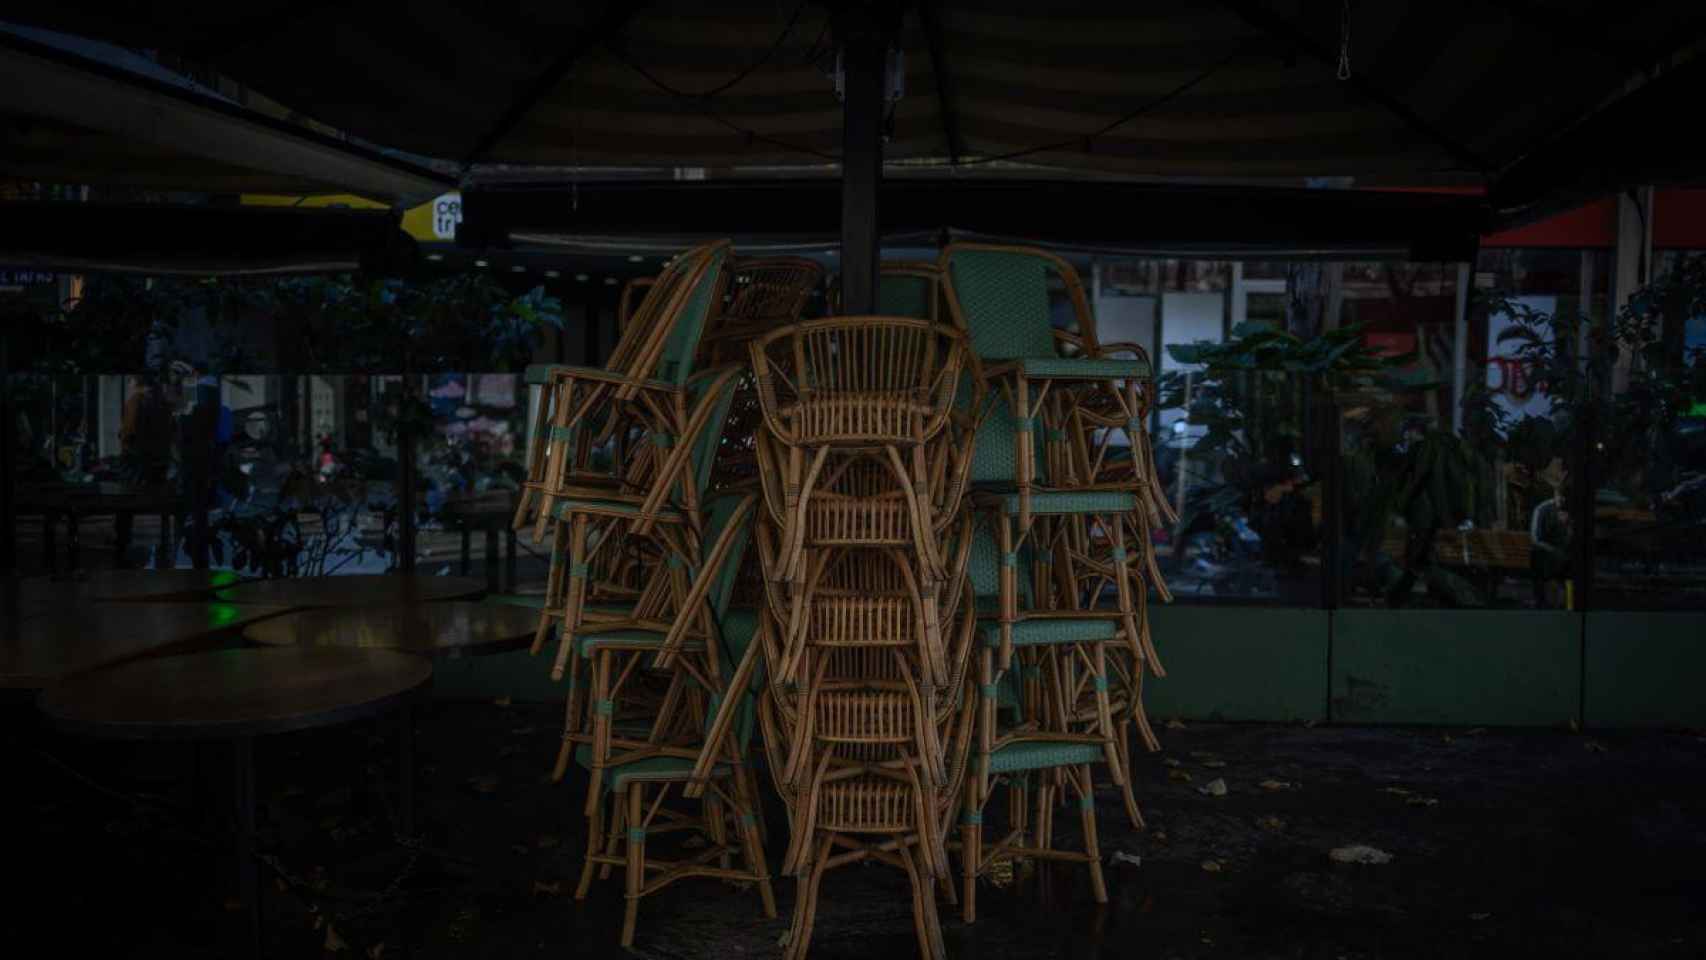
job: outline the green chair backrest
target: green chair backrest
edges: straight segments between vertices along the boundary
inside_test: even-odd
[[[984,360],[1057,356],[1051,323],[1047,267],[1045,260],[1019,251],[963,249],[950,253],[947,268],[951,273],[953,289],[968,329],[971,349]]]
[[[978,599],[979,613],[994,613],[996,608],[983,602],[987,598],[998,598],[1000,594],[999,573],[1002,558],[998,543],[987,524],[979,523],[974,526],[973,542],[967,558],[967,570],[974,596]],[[1027,542],[1018,552],[1014,560],[1017,567],[1020,606],[1023,610],[1031,605],[1033,597],[1031,586],[1031,565],[1034,552]]]
[[[724,681],[731,679],[736,665],[754,640],[758,624],[756,612],[750,611],[730,612],[729,607],[750,539],[753,513],[749,510],[718,571],[708,598],[711,603],[724,645],[719,662]],[[722,536],[744,496],[720,495],[711,502],[706,523],[705,544],[712,544]],[[744,753],[752,734],[756,716],[753,692],[761,687],[763,665],[761,660],[747,690],[741,693],[742,699],[734,731]]]
[[[877,313],[884,316],[897,316],[927,320],[931,319],[931,300],[935,285],[928,278],[914,274],[882,274],[879,279]]]
[[[694,357],[713,305],[713,299],[720,286],[723,265],[728,256],[729,246],[723,243],[712,252],[709,265],[700,277],[677,316],[666,319],[672,326],[659,361],[658,378],[683,386],[692,373]]]
[[[740,377],[730,377],[722,385],[720,394],[712,400],[712,411],[703,429],[692,441],[694,445],[691,457],[692,478],[696,490],[702,493],[708,489],[717,454],[720,448]],[[697,376],[688,385],[689,399],[695,406],[700,402],[703,389],[717,378],[714,371],[707,371]]]
[[[975,487],[1012,487],[1017,475],[1017,445],[1015,434],[1017,419],[1001,391],[997,389],[991,391],[985,402],[989,407],[977,429],[968,476],[969,482]],[[1035,438],[1033,444],[1034,476],[1041,482],[1047,482],[1046,461],[1042,432],[1034,422],[1030,427]],[[963,382],[958,395],[972,395],[969,382]]]

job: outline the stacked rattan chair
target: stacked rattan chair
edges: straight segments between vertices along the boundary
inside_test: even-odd
[[[1150,369],[1142,351],[1127,344],[1108,350],[1099,345],[1082,288],[1069,264],[1040,250],[979,244],[955,244],[945,248],[938,266],[950,313],[972,343],[972,374],[988,388],[970,464],[970,498],[979,518],[969,572],[980,603],[977,748],[966,783],[960,838],[963,915],[974,920],[977,879],[1005,859],[1026,858],[1077,862],[1088,866],[1094,899],[1106,902],[1096,837],[1095,766],[1122,789],[1128,816],[1141,827],[1129,766],[1129,730],[1135,727],[1152,750],[1157,745],[1141,707],[1142,672],[1162,673],[1144,615],[1149,585],[1166,595],[1150,553],[1149,530],[1166,506],[1154,481],[1144,420],[1148,412]],[[1066,801],[1076,802],[1086,842],[1079,852],[1053,847],[1053,811]],[[983,815],[1001,782],[1009,790],[1006,831],[986,837]],[[1067,301],[1076,330],[1054,328],[1051,299]]]
[[[756,338],[748,345],[764,420],[756,448],[765,503],[756,532],[767,597],[759,642],[770,682],[760,715],[772,777],[789,810],[791,841],[781,869],[800,880],[788,956],[806,955],[823,875],[835,866],[871,860],[899,867],[911,878],[917,933],[926,956],[943,956],[933,887],[950,879],[945,838],[965,773],[975,703],[963,693],[976,628],[971,594],[962,587],[970,530],[959,504],[965,471],[954,468],[957,433],[950,428],[964,354],[962,337],[951,325],[909,317],[841,317],[797,323]]]

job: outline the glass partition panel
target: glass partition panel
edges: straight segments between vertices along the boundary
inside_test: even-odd
[[[1610,389],[1595,429],[1593,511],[1594,607],[1604,609],[1706,609],[1706,252],[1665,250],[1657,259],[1654,281],[1633,297],[1618,319],[1620,356],[1610,372]]]

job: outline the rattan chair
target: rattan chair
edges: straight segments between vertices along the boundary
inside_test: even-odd
[[[644,619],[661,619],[675,612],[686,583],[680,564],[697,562],[700,543],[700,501],[708,488],[740,372],[736,367],[696,374],[686,385],[693,409],[678,435],[655,434],[646,443],[663,464],[655,472],[656,488],[644,491],[557,489],[550,519],[556,521],[544,609],[534,643],[537,653],[554,625],[559,628],[559,646],[551,671],[553,679],[560,679],[568,661],[572,634],[581,627],[595,572],[609,569],[634,554],[622,552],[639,542],[655,541],[643,554],[654,561],[635,572],[648,587],[640,587],[634,615]],[[660,494],[674,491],[679,499],[659,504]]]
[[[638,484],[653,494],[641,519],[646,522],[661,504],[675,478],[636,476],[624,453],[629,436],[636,434],[668,438],[684,434],[691,412],[687,386],[696,369],[695,358],[705,325],[717,302],[726,276],[722,268],[730,247],[726,240],[688,250],[669,265],[645,295],[606,366],[602,369],[559,365],[530,369],[529,380],[544,386],[529,445],[529,475],[515,516],[518,529],[533,521],[535,539],[541,539],[555,515],[556,500],[617,487],[631,488]],[[602,470],[593,454],[603,449],[610,453]]]
[[[1064,434],[1070,422],[1099,418],[1107,427],[1139,434],[1142,430],[1140,389],[1153,375],[1145,357],[1108,357],[1096,339],[1093,318],[1076,273],[1066,261],[1039,249],[988,244],[960,243],[944,247],[940,260],[944,290],[954,322],[968,333],[973,371],[1000,393],[1013,415],[1014,442],[1017,448],[1013,478],[1021,528],[1030,526],[1040,461],[1047,460],[1054,482],[1082,490],[1095,482],[1095,475],[1073,476]],[[1058,329],[1051,324],[1049,275],[1057,277],[1073,310],[1077,332]],[[1043,457],[1032,455],[1038,424],[1046,430]]]
[[[765,917],[777,916],[768,864],[763,849],[760,797],[746,760],[755,724],[754,686],[749,679],[725,674],[724,696],[711,696],[703,744],[693,759],[677,753],[612,758],[599,765],[592,745],[582,745],[576,752],[581,765],[604,774],[589,823],[587,850],[575,899],[585,899],[596,869],[624,868],[626,906],[620,941],[625,949],[633,944],[640,900],[681,879],[697,877],[756,884]],[[752,644],[759,617],[750,611],[724,616],[721,634],[729,649],[724,662],[741,661]],[[656,839],[662,833],[695,831],[708,841],[701,848],[682,850],[674,860],[659,856]],[[698,786],[699,808],[696,814],[664,807],[672,791],[682,791],[690,782]],[[723,730],[713,730],[712,723],[723,715],[719,701],[733,705]]]

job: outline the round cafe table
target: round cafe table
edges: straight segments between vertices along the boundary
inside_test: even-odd
[[[429,657],[475,656],[517,650],[530,646],[538,624],[538,611],[513,605],[462,601],[448,601],[403,606],[305,609],[249,625],[244,636],[252,642],[268,646],[387,649]]]
[[[202,601],[198,602],[119,603],[70,603],[34,616],[8,621],[0,619],[0,690],[42,690],[75,675],[146,657],[188,652],[197,646],[212,646],[223,636],[255,621],[289,612],[287,608]]]
[[[388,650],[325,648],[248,648],[181,655],[138,661],[73,677],[41,693],[37,704],[50,722],[70,733],[106,739],[227,741],[233,745],[235,838],[240,896],[246,909],[248,953],[260,956],[260,900],[254,836],[256,809],[253,745],[255,737],[352,722],[401,706],[428,686],[432,671],[429,660]],[[404,722],[400,742],[401,816],[404,832],[412,831],[412,732]]]
[[[485,592],[485,583],[475,578],[406,574],[373,574],[272,579],[237,585],[219,592],[219,598],[234,603],[249,603],[297,608],[391,606],[458,600],[478,600]]]

